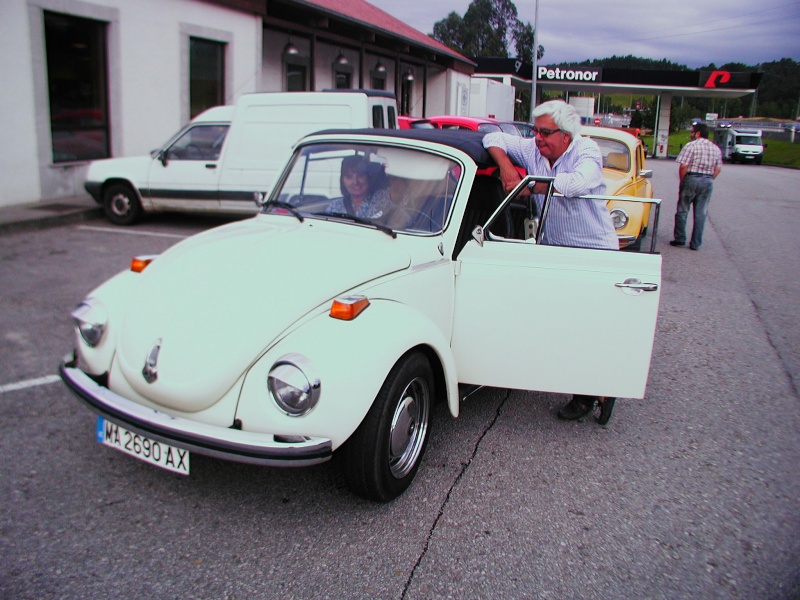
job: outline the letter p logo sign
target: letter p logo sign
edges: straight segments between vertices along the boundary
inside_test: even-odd
[[[709,88],[713,88],[717,87],[717,84],[723,84],[731,80],[731,76],[730,72],[726,71],[713,71],[706,82],[704,87]]]

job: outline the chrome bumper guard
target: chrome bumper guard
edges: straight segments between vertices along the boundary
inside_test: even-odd
[[[308,466],[328,461],[332,455],[332,441],[325,438],[301,438],[301,442],[293,436],[290,441],[280,441],[279,437],[271,434],[249,432],[200,423],[177,417],[143,406],[123,397],[100,385],[77,367],[77,360],[73,354],[65,358],[59,369],[60,375],[67,387],[91,408],[94,412],[123,427],[152,439],[207,456],[238,462],[268,466]]]

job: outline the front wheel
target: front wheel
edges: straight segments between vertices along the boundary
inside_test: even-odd
[[[343,447],[344,461],[343,465],[345,477],[351,490],[358,495],[374,501],[387,502],[402,494],[410,485],[417,471],[427,444],[432,403],[435,391],[433,373],[427,358],[421,352],[413,352],[403,357],[391,370],[363,422]]]
[[[129,225],[138,220],[142,212],[142,207],[136,192],[128,184],[112,184],[106,188],[103,197],[103,207],[106,217],[113,223],[119,225]]]

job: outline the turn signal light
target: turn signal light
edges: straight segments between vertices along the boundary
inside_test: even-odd
[[[335,299],[331,305],[330,316],[334,318],[347,321],[355,319],[360,313],[368,307],[370,303],[368,297],[359,295],[340,298]]]
[[[141,273],[153,260],[156,256],[140,256],[132,258],[131,267],[131,271],[138,273]]]

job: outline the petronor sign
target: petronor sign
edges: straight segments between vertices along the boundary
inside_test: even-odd
[[[602,70],[598,68],[567,68],[540,66],[537,70],[537,79],[547,81],[580,81],[593,82],[597,83],[602,81]]]

